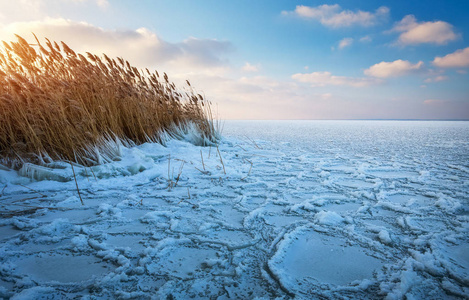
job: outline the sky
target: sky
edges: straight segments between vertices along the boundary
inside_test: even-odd
[[[105,53],[109,56],[126,58],[134,66],[166,72],[172,81],[181,86],[186,79],[213,104],[213,110],[220,119],[469,119],[469,0],[438,0],[414,1],[404,0],[382,1],[351,0],[345,1],[241,0],[233,1],[211,0],[114,0],[0,0],[0,40],[13,41],[15,33],[34,43],[33,31],[40,39],[48,38],[55,41],[63,41],[77,52]]]

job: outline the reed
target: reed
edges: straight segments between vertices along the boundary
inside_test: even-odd
[[[94,165],[102,162],[103,152],[111,152],[112,145],[124,144],[133,145],[148,142],[162,142],[167,136],[178,137],[185,130],[196,130],[201,144],[210,144],[216,142],[218,134],[212,115],[209,102],[201,94],[196,93],[188,81],[186,87],[179,89],[169,79],[166,73],[160,76],[157,71],[139,70],[122,58],[110,58],[105,54],[101,57],[91,53],[81,54],[75,52],[63,42],[59,44],[45,39],[44,45],[35,37],[36,43],[31,44],[18,35],[16,42],[4,42],[0,50],[0,162],[17,168],[25,162],[46,163],[56,160],[73,161],[86,166]]]

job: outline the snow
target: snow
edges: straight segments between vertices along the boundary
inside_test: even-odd
[[[226,123],[224,137],[218,148],[197,146],[186,141],[170,140],[165,146],[149,143],[130,148],[120,146],[118,159],[92,168],[74,166],[81,196],[85,205],[81,205],[70,165],[59,162],[45,166],[26,165],[18,172],[0,166],[0,298],[25,299],[167,299],[205,298],[224,299],[356,298],[367,299],[466,299],[469,294],[469,122],[303,121],[232,121]],[[197,142],[196,137],[186,136],[186,140]]]
[[[384,230],[381,230],[378,235],[379,238],[382,243],[387,244],[391,244],[392,242],[392,240],[388,231]]]
[[[343,222],[344,220],[338,213],[331,211],[321,211],[315,215],[315,219],[317,220],[319,224],[326,225],[337,225]]]

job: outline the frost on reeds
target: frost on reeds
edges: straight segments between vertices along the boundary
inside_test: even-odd
[[[139,70],[121,58],[112,59],[104,54],[102,58],[90,53],[84,55],[76,53],[64,43],[58,44],[47,39],[41,44],[37,37],[35,44],[29,44],[23,37],[17,36],[17,42],[4,42],[0,50],[0,163],[16,167],[28,162],[43,164],[56,160],[72,161],[85,165],[95,165],[110,160],[118,154],[120,145],[133,145],[149,142],[165,143],[169,138],[187,139],[196,144],[205,145],[214,143],[219,137],[219,133],[214,123],[209,104],[202,95],[195,92],[188,81],[183,90],[177,89],[165,73],[161,77],[157,71]]]

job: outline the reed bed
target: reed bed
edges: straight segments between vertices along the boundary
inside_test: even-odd
[[[16,42],[4,42],[0,50],[0,162],[16,168],[26,162],[43,164],[56,160],[64,160],[76,162],[83,165],[93,165],[102,162],[105,151],[111,158],[112,147],[119,143],[136,144],[147,142],[163,142],[168,136],[179,137],[190,131],[199,135],[200,144],[209,144],[216,141],[218,134],[210,109],[210,103],[200,94],[196,93],[189,83],[182,89],[176,88],[175,84],[170,82],[166,73],[161,76],[157,71],[139,70],[122,58],[110,58],[104,54],[100,57],[91,53],[82,54],[76,53],[62,41],[60,45],[47,39],[41,44],[35,35],[36,43],[30,44],[18,35]]]

